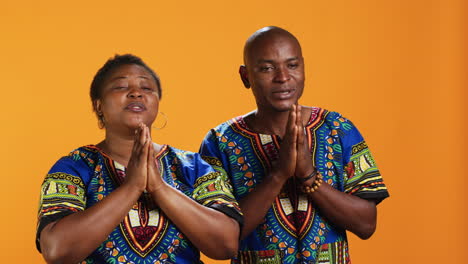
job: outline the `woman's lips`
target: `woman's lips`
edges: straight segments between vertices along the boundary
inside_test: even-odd
[[[146,108],[144,104],[139,102],[133,102],[126,106],[125,109],[134,112],[141,112],[146,110]]]

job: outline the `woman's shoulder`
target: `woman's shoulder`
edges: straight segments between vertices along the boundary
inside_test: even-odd
[[[180,149],[173,147],[167,145],[167,156],[170,158],[169,162],[173,165],[179,166],[184,170],[193,172],[197,175],[202,174],[202,175],[207,173],[213,171],[213,169],[202,157],[199,153]]]
[[[63,156],[53,165],[48,174],[60,172],[63,173],[78,176],[83,173],[94,169],[98,162],[99,150],[96,146],[92,145],[85,145],[87,146],[82,146],[71,151],[66,155]]]
[[[201,160],[201,157],[199,153],[194,152],[186,150],[183,150],[172,146],[166,145],[164,146],[165,150],[162,150],[162,152],[167,152],[167,154],[173,156],[182,162],[192,162],[196,161]]]

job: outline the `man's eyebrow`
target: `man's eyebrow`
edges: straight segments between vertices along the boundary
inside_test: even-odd
[[[297,57],[293,57],[286,60],[287,61],[299,60],[299,57],[295,56]]]
[[[257,59],[257,64],[266,63],[274,63],[274,61],[273,60],[263,59],[259,59],[258,61]]]
[[[257,62],[257,64],[266,63],[272,63],[276,62],[274,60],[264,59],[259,59]],[[295,56],[297,57],[292,57],[287,59],[286,61],[288,62],[296,60],[299,60],[299,57]]]

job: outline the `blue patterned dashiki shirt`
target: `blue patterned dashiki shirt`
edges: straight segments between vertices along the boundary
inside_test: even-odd
[[[38,218],[38,225],[36,239],[37,248],[40,252],[40,233],[47,224],[62,218],[70,214],[84,210],[99,202],[123,183],[125,175],[125,167],[114,161],[93,144],[73,150],[69,155],[62,158],[55,164],[46,176],[42,185]],[[148,194],[143,194],[121,222],[110,234],[107,238],[93,253],[80,263],[201,263],[199,252],[194,246],[154,203]],[[218,210],[233,218],[241,223],[242,217],[237,203],[232,194],[232,188],[226,181],[226,175],[216,171],[200,158],[200,154],[179,150],[165,145],[156,157],[163,179],[170,185],[201,204]]]
[[[307,196],[299,191],[293,176],[285,185],[267,213],[262,223],[249,235],[241,241],[238,256],[231,261],[235,263],[322,263],[337,264],[350,263],[346,234],[345,230],[335,227],[322,216],[320,211]],[[388,196],[388,192],[365,141],[354,125],[338,113],[314,107],[306,127],[306,135],[312,156],[311,161],[323,176],[325,181],[338,190],[366,199],[372,199],[379,202]],[[240,116],[218,126],[209,132],[202,143],[200,153],[209,163],[214,164],[218,162],[229,175],[236,199],[240,200],[256,187],[270,170],[279,153],[280,139],[277,135],[258,134],[247,127],[244,117]]]

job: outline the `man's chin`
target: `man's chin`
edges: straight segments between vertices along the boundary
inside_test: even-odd
[[[284,103],[286,104],[282,104],[274,106],[274,110],[277,112],[286,112],[290,111],[295,103]]]

